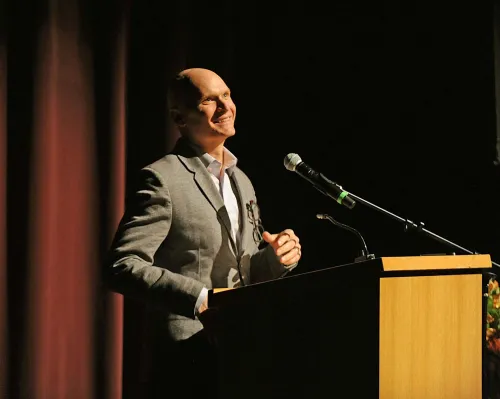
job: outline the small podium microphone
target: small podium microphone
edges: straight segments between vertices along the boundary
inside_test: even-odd
[[[325,177],[324,175],[314,170],[309,166],[303,162],[299,155],[294,153],[289,153],[284,160],[284,164],[287,170],[296,172],[300,176],[308,181],[319,191],[325,195],[330,197],[340,204],[345,206],[350,209],[354,207],[356,203],[341,186]]]
[[[366,243],[363,237],[359,231],[345,224],[339,222],[329,215],[327,214],[317,214],[316,216],[319,220],[324,219],[329,220],[333,224],[350,232],[356,235],[361,243],[362,247],[361,251],[361,255],[355,258],[355,262],[358,262],[366,260],[375,259],[375,255],[369,253]]]

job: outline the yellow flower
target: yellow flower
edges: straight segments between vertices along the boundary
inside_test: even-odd
[[[490,280],[488,284],[488,292],[491,293],[491,292],[499,287],[498,281],[494,280]]]
[[[500,309],[500,295],[496,294],[498,295],[492,295],[493,303],[493,307],[498,309],[499,307]]]

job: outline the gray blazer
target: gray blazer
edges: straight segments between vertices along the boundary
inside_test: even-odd
[[[184,139],[179,139],[173,151],[154,163],[142,169],[139,186],[132,197],[128,198],[125,213],[121,221],[110,250],[110,258],[106,265],[106,279],[111,289],[126,296],[138,299],[154,310],[159,324],[165,328],[165,338],[169,337],[175,341],[186,339],[202,329],[202,325],[195,315],[195,305],[203,287],[212,288],[235,287],[241,285],[238,269],[238,262],[244,284],[250,284],[278,278],[293,268],[281,266],[270,245],[260,250],[253,237],[253,226],[248,218],[247,205],[252,201],[256,202],[255,192],[249,178],[236,166],[230,176],[239,201],[240,213],[241,241],[239,246],[232,238],[230,220],[222,199],[202,161]]]

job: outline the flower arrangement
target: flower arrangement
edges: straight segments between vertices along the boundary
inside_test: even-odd
[[[488,299],[487,303],[486,328],[486,341],[488,350],[500,355],[500,290],[498,281],[494,278],[490,278],[488,285]]]

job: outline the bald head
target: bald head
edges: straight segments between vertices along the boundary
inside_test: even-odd
[[[170,82],[168,90],[168,100],[170,109],[179,109],[183,107],[192,108],[196,106],[196,104],[205,88],[215,81],[223,82],[222,78],[214,72],[208,69],[200,68],[189,68],[178,73]]]
[[[207,80],[212,79],[223,79],[214,72],[208,69],[202,68],[189,68],[191,69],[186,69],[180,72],[177,76],[181,76],[189,78],[193,84],[197,85]]]
[[[200,68],[191,68],[179,72],[170,83],[168,93],[170,115],[182,136],[187,137],[203,148],[209,148],[222,145],[227,138],[235,134],[234,122],[236,115],[236,107],[232,99],[230,90],[221,77],[211,70]]]

